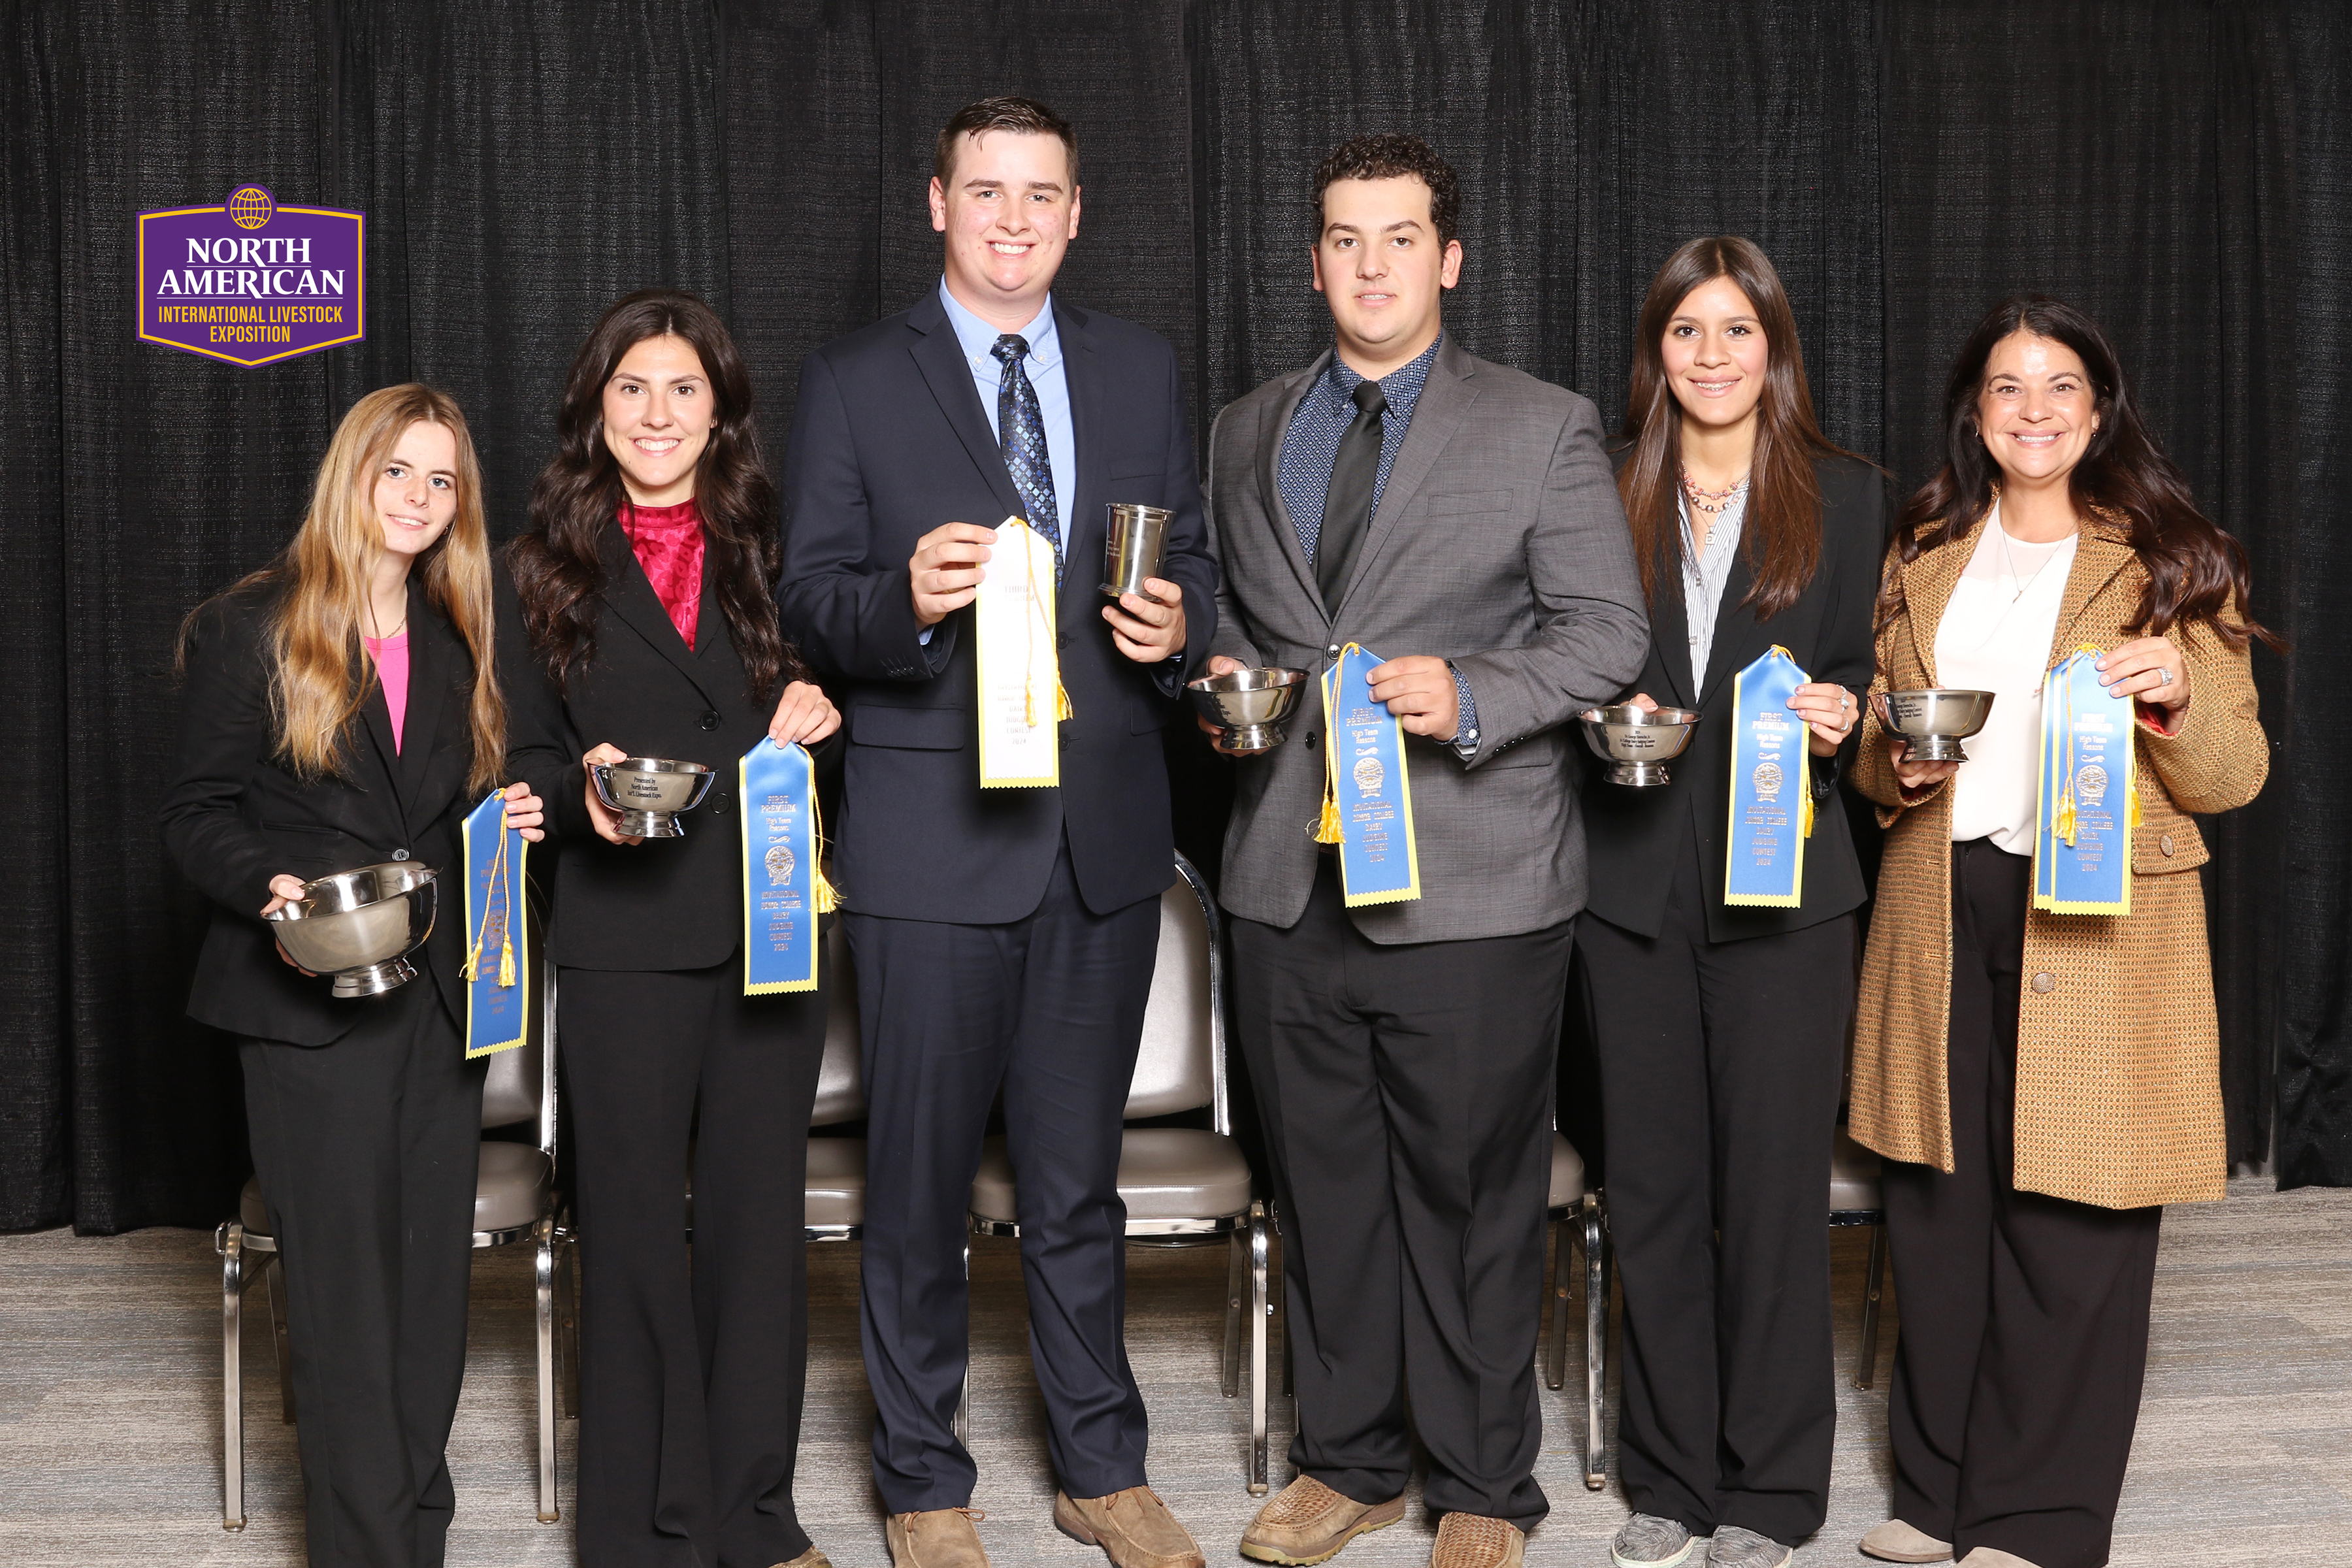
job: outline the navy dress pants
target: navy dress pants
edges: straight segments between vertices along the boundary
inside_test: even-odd
[[[847,915],[863,1023],[869,1165],[861,1268],[863,1348],[877,1411],[873,1445],[875,1484],[892,1514],[969,1505],[977,1471],[951,1426],[968,1366],[968,1288],[963,1262],[970,1194],[992,1102],[1002,1088],[1007,1145],[1015,1177],[1034,1363],[1047,1413],[1049,1455],[1065,1491],[1090,1499],[1146,1483],[1147,1414],[1123,1348],[1125,1208],[1116,1191],[1123,1115],[1157,954],[1159,900],[1097,915],[1082,902],[1065,847],[1038,909],[1021,921],[985,926]]]

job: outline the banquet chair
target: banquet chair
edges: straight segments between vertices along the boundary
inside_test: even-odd
[[[1572,1255],[1580,1246],[1585,1258],[1585,1429],[1582,1445],[1584,1479],[1588,1489],[1597,1490],[1605,1485],[1604,1387],[1612,1273],[1605,1203],[1600,1189],[1588,1186],[1585,1163],[1572,1144],[1556,1130],[1552,1138],[1547,1217],[1553,1242],[1553,1277],[1542,1307],[1549,1326],[1545,1382],[1555,1391],[1564,1385]]]
[[[1887,1247],[1879,1156],[1854,1142],[1841,1125],[1834,1133],[1830,1188],[1829,1226],[1835,1227],[1866,1225],[1873,1227],[1867,1265],[1861,1344],[1853,1383],[1858,1390],[1874,1386],[1883,1287]]]

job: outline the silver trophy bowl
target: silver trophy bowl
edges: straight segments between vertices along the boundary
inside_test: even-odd
[[[1129,592],[1154,603],[1160,602],[1143,587],[1146,581],[1160,574],[1167,527],[1173,514],[1171,510],[1138,503],[1108,503],[1107,510],[1105,580],[1098,585],[1102,593],[1114,600]]]
[[[617,830],[624,836],[660,838],[683,837],[684,829],[677,817],[699,805],[716,775],[711,768],[696,763],[632,756],[618,763],[595,764],[589,770],[600,801],[621,816]]]
[[[1284,722],[1295,710],[1310,679],[1305,670],[1283,668],[1255,668],[1201,678],[1186,683],[1186,689],[1198,712],[1224,731],[1216,748],[1228,753],[1245,754],[1265,752],[1285,742]]]
[[[303,969],[333,976],[332,995],[343,998],[377,995],[406,983],[418,973],[405,956],[425,942],[436,919],[437,870],[415,861],[403,861],[367,866],[306,882],[303,898],[267,917],[287,953]]]
[[[1695,710],[1661,707],[1651,712],[1629,702],[1591,709],[1580,715],[1587,742],[1592,752],[1611,763],[1605,775],[1610,783],[1640,787],[1655,787],[1671,782],[1666,763],[1686,749],[1701,716]]]
[[[1906,742],[1906,760],[1912,762],[1962,762],[1968,759],[1961,742],[1978,733],[1986,722],[1995,694],[1973,689],[1933,689],[1885,692],[1882,715],[1889,730]]]

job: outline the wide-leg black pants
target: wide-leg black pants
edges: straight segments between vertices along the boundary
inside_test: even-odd
[[[1954,1173],[1892,1160],[1885,1164],[1885,1192],[1901,1324],[1889,1417],[1896,1517],[1954,1545],[1956,1557],[1984,1545],[2047,1568],[2100,1568],[2105,1563],[2141,1397],[2161,1207],[2113,1210],[2014,1189],[2011,1181],[2020,980],[2032,862],[1979,839],[1955,846],[1948,1058]]]
[[[358,1023],[335,1043],[315,1047],[253,1038],[240,1042],[251,1148],[284,1268],[292,1380],[311,1568],[439,1568],[455,1500],[444,1453],[463,1380],[483,1069],[465,1060],[463,1041],[428,977],[378,997],[349,1002]]]
[[[822,992],[745,997],[740,960],[698,971],[625,973],[562,968],[558,1003],[567,1112],[572,1121],[583,1270],[580,1468],[577,1546],[583,1568],[770,1568],[809,1549],[793,1508],[793,1480],[807,1359],[804,1225],[806,1136],[823,1052],[826,1007]],[[690,1259],[687,1234],[689,1180],[693,1234]]]
[[[850,914],[848,928],[860,990],[870,1159],[860,1281],[864,1355],[877,1409],[872,1446],[876,1486],[890,1513],[963,1507],[971,1501],[977,1469],[950,1426],[967,1373],[969,1295],[963,1261],[971,1190],[991,1109],[1001,1086],[1008,1149],[1015,1177],[1034,1364],[1045,1406],[1049,1458],[1067,1495],[1089,1499],[1146,1484],[1147,1411],[1126,1355],[1123,1328],[1126,1210],[1117,1190],[1123,1119],[1157,954],[1160,901],[1154,898],[1098,916],[1081,900],[1065,847],[1037,910],[1019,921],[977,926]]]
[[[1696,848],[1688,845],[1675,868],[1660,935],[1648,939],[1588,918],[1579,936],[1601,1074],[1611,1233],[1623,1292],[1623,1385],[1619,1424],[1621,1477],[1635,1510],[1681,1521],[1699,1536],[1737,1525],[1793,1545],[1819,1530],[1826,1515],[1835,1420],[1827,1220],[1831,1155],[1854,987],[1854,920],[1848,914],[1799,931],[1711,942]]]
[[[1554,1067],[1573,922],[1518,936],[1398,945],[1377,945],[1359,932],[1346,912],[1336,867],[1327,858],[1302,920],[1287,930],[1243,919],[1232,923],[1236,1022],[1263,1120],[1282,1226],[1286,1318],[1299,1422],[1289,1457],[1297,1468],[1359,1502],[1381,1503],[1403,1491],[1412,1455],[1406,1409],[1430,1458],[1423,1496],[1431,1509],[1500,1518],[1528,1529],[1549,1510],[1531,1469],[1541,1441],[1533,1369],[1541,1298]]]

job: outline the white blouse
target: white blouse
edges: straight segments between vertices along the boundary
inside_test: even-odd
[[[2075,534],[2048,544],[2022,542],[2005,533],[1997,501],[1937,626],[1935,640],[1936,676],[1943,688],[1990,690],[1996,696],[1983,731],[1964,742],[1968,756],[1949,783],[1954,797],[1950,833],[1956,843],[1986,837],[2005,852],[2030,856],[2033,849],[2042,687],[2077,541]]]

